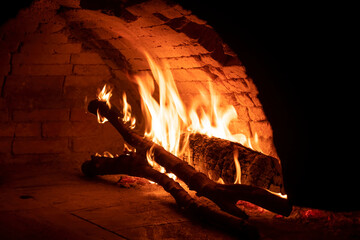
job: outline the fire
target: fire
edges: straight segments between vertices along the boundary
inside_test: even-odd
[[[236,175],[235,179],[234,184],[240,184],[241,182],[241,169],[240,164],[238,160],[238,151],[236,148],[234,151],[234,160],[236,171]]]
[[[99,101],[103,101],[106,102],[107,106],[110,108],[111,108],[110,97],[111,99],[112,93],[112,89],[108,86],[105,84],[103,88],[99,93],[97,96],[97,97]]]
[[[110,108],[111,108],[110,97],[111,99],[112,93],[112,89],[108,86],[105,84],[102,90],[98,93],[97,97],[99,101],[107,102],[106,103],[106,105]],[[98,122],[102,124],[108,121],[105,117],[101,116],[98,109],[97,114],[97,116]]]
[[[162,70],[147,53],[146,55],[152,72],[152,76],[148,75],[142,76],[136,76],[135,79],[139,87],[139,91],[142,99],[142,108],[147,125],[146,128],[145,136],[150,138],[154,142],[163,146],[168,151],[177,156],[181,155],[180,140],[182,131],[186,126],[186,122],[187,122],[185,109],[178,92],[172,75],[169,70]],[[159,87],[159,101],[154,98],[155,86],[153,78]]]
[[[232,133],[229,129],[230,122],[238,118],[234,105],[225,105],[219,94],[216,93],[210,83],[211,79],[209,77],[209,90],[199,89],[200,98],[194,100],[191,106],[187,106],[183,103],[176,86],[175,81],[169,67],[165,63],[161,63],[153,59],[146,51],[145,54],[151,70],[151,74],[148,73],[134,76],[134,79],[137,84],[141,98],[142,111],[144,116],[146,125],[144,135],[170,152],[179,157],[189,151],[188,142],[189,135],[196,132],[236,142],[248,147],[261,151],[258,145],[258,136],[256,132],[253,143],[250,138],[242,133]],[[131,128],[135,127],[136,119],[132,116],[131,107],[127,100],[125,92],[122,97],[123,123],[130,123]],[[111,90],[106,84],[98,95],[98,99],[105,102],[110,108],[111,105],[109,100],[112,94]],[[150,165],[161,172],[165,174],[165,169],[154,161],[153,156],[153,149],[151,148],[146,154],[147,160]],[[238,152],[234,151],[234,162],[236,170],[236,176],[235,183],[241,183],[241,168],[238,158]],[[103,123],[108,120],[98,114],[99,123]],[[171,173],[167,174],[173,178],[177,177]],[[221,178],[217,182],[223,182]]]
[[[211,84],[209,84],[209,92],[199,88],[200,98],[194,100],[191,106],[185,106],[178,92],[173,76],[166,63],[161,64],[153,59],[149,54],[145,53],[148,62],[152,73],[148,74],[135,76],[135,80],[138,85],[139,90],[142,101],[142,110],[147,124],[145,134],[149,138],[156,143],[162,146],[168,151],[179,157],[188,151],[188,138],[189,134],[197,132],[204,134],[210,137],[217,137],[240,143],[244,145],[252,148],[251,141],[248,137],[241,133],[237,133],[233,134],[229,129],[230,122],[238,118],[237,113],[233,105],[224,105],[222,99],[214,90]],[[237,153],[234,153],[234,159],[236,170],[236,183],[240,183],[241,177],[241,170],[239,162],[237,158]],[[149,154],[148,161],[153,165],[153,161]],[[255,133],[257,147],[258,138]],[[218,182],[223,182],[219,178]]]
[[[123,110],[123,117],[122,119],[124,123],[130,123],[130,128],[133,129],[135,128],[136,120],[136,118],[132,116],[131,106],[127,101],[127,97],[124,91],[123,96],[122,102]]]

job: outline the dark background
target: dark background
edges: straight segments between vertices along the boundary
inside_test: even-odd
[[[259,91],[259,97],[274,131],[274,141],[283,166],[284,180],[289,199],[297,205],[333,210],[360,210],[358,189],[360,169],[358,165],[360,158],[357,153],[359,140],[358,113],[358,75],[356,71],[359,67],[356,39],[357,27],[351,11],[354,6],[301,4],[256,3],[252,4],[236,1],[203,1],[177,0],[181,5],[208,22],[237,54],[247,70],[248,75],[253,79]],[[29,5],[33,1],[27,0],[1,8],[1,24],[11,17],[15,17],[18,10]]]
[[[228,45],[235,51],[246,68],[248,74],[254,81],[259,91],[259,97],[265,112],[274,130],[274,141],[283,166],[285,186],[290,200],[297,205],[342,211],[359,209],[359,172],[358,163],[360,159],[357,154],[359,130],[357,112],[358,112],[357,83],[359,78],[356,73],[358,61],[355,40],[356,22],[352,19],[351,6],[331,5],[297,4],[257,3],[251,4],[234,1],[217,1],[207,2],[179,0],[180,4],[208,22],[210,26],[214,27]]]

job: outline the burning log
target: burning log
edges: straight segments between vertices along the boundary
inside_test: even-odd
[[[259,237],[256,227],[250,225],[244,220],[222,211],[215,205],[206,203],[199,199],[195,199],[189,195],[187,191],[181,187],[179,183],[176,182],[165,174],[159,172],[151,167],[148,163],[144,155],[132,153],[130,154],[125,154],[114,158],[94,156],[91,157],[91,161],[83,162],[82,169],[83,173],[87,176],[119,174],[125,174],[133,176],[142,177],[155,182],[162,186],[165,190],[173,196],[179,206],[186,212],[190,213],[191,215],[203,217],[212,224],[217,225],[230,231],[236,234],[240,234],[242,238],[249,239],[258,239]]]
[[[241,183],[247,185],[256,186],[262,188],[268,189],[272,191],[284,193],[283,188],[282,172],[279,160],[248,148],[238,143],[214,137],[210,137],[197,133],[195,134],[191,134],[189,138],[189,145],[191,150],[190,157],[190,162],[196,169],[209,175],[215,180],[220,178],[227,184],[234,183],[234,179],[236,174],[236,167],[234,161],[234,153],[236,154],[241,167]]]
[[[239,217],[243,217],[243,212],[236,206],[237,200],[243,200],[248,201],[271,211],[282,215],[287,216],[291,213],[292,208],[287,199],[282,198],[262,188],[240,184],[232,185],[226,185],[218,184],[211,180],[204,174],[199,172],[182,160],[167,151],[161,146],[139,135],[128,127],[120,120],[119,111],[114,107],[110,108],[105,101],[93,100],[88,104],[88,111],[96,115],[99,114],[107,119],[123,137],[125,141],[139,151],[145,152],[151,149],[153,150],[155,161],[162,166],[169,172],[173,173],[188,185],[191,190],[195,190],[199,196],[203,196],[211,200],[219,206],[222,210]]]

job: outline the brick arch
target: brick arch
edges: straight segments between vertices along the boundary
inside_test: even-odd
[[[223,41],[219,35],[205,22],[178,5],[170,5],[164,1],[147,1],[124,8],[126,13],[116,17],[100,11],[83,9],[75,2],[70,4],[62,1],[54,3],[44,0],[36,1],[30,8],[21,11],[16,18],[12,19],[1,27],[0,82],[2,86],[0,104],[1,117],[0,144],[1,154],[11,159],[49,159],[60,158],[84,160],[92,153],[105,151],[116,152],[121,151],[123,142],[120,136],[108,125],[97,124],[94,117],[85,113],[86,101],[94,98],[97,91],[105,82],[114,86],[117,95],[124,91],[129,95],[131,105],[140,106],[136,86],[129,81],[129,76],[149,69],[145,59],[138,46],[142,47],[160,59],[168,62],[181,96],[188,101],[197,97],[197,88],[206,88],[210,82],[227,103],[234,105],[239,117],[231,126],[233,131],[241,132],[253,138],[256,131],[259,136],[260,146],[264,153],[273,156],[277,156],[273,143],[271,127],[263,111],[262,106],[257,96],[258,92],[252,80],[247,76],[245,68],[239,59]]]

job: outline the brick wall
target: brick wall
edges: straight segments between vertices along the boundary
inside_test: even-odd
[[[98,124],[95,117],[85,112],[87,101],[95,97],[97,89],[108,83],[114,87],[114,95],[120,96],[125,91],[135,109],[135,115],[140,115],[139,98],[136,88],[129,80],[128,76],[143,71],[150,71],[140,48],[145,49],[153,55],[168,62],[181,95],[187,102],[198,96],[197,88],[207,88],[209,80],[218,93],[229,103],[235,106],[240,118],[231,125],[233,130],[239,131],[253,138],[256,132],[259,137],[259,145],[264,153],[277,156],[273,144],[271,127],[265,116],[257,96],[257,90],[251,79],[247,77],[244,67],[236,56],[209,25],[178,5],[168,5],[162,1],[149,1],[127,7],[125,16],[116,17],[97,11],[82,9],[76,1],[60,0],[56,1],[38,0],[29,9],[21,10],[16,18],[10,20],[0,28],[0,84],[1,88],[0,109],[0,150],[1,162],[32,161],[51,161],[59,159],[69,159],[76,162],[82,162],[92,153],[105,151],[120,152],[123,144],[122,139],[109,124]]]

